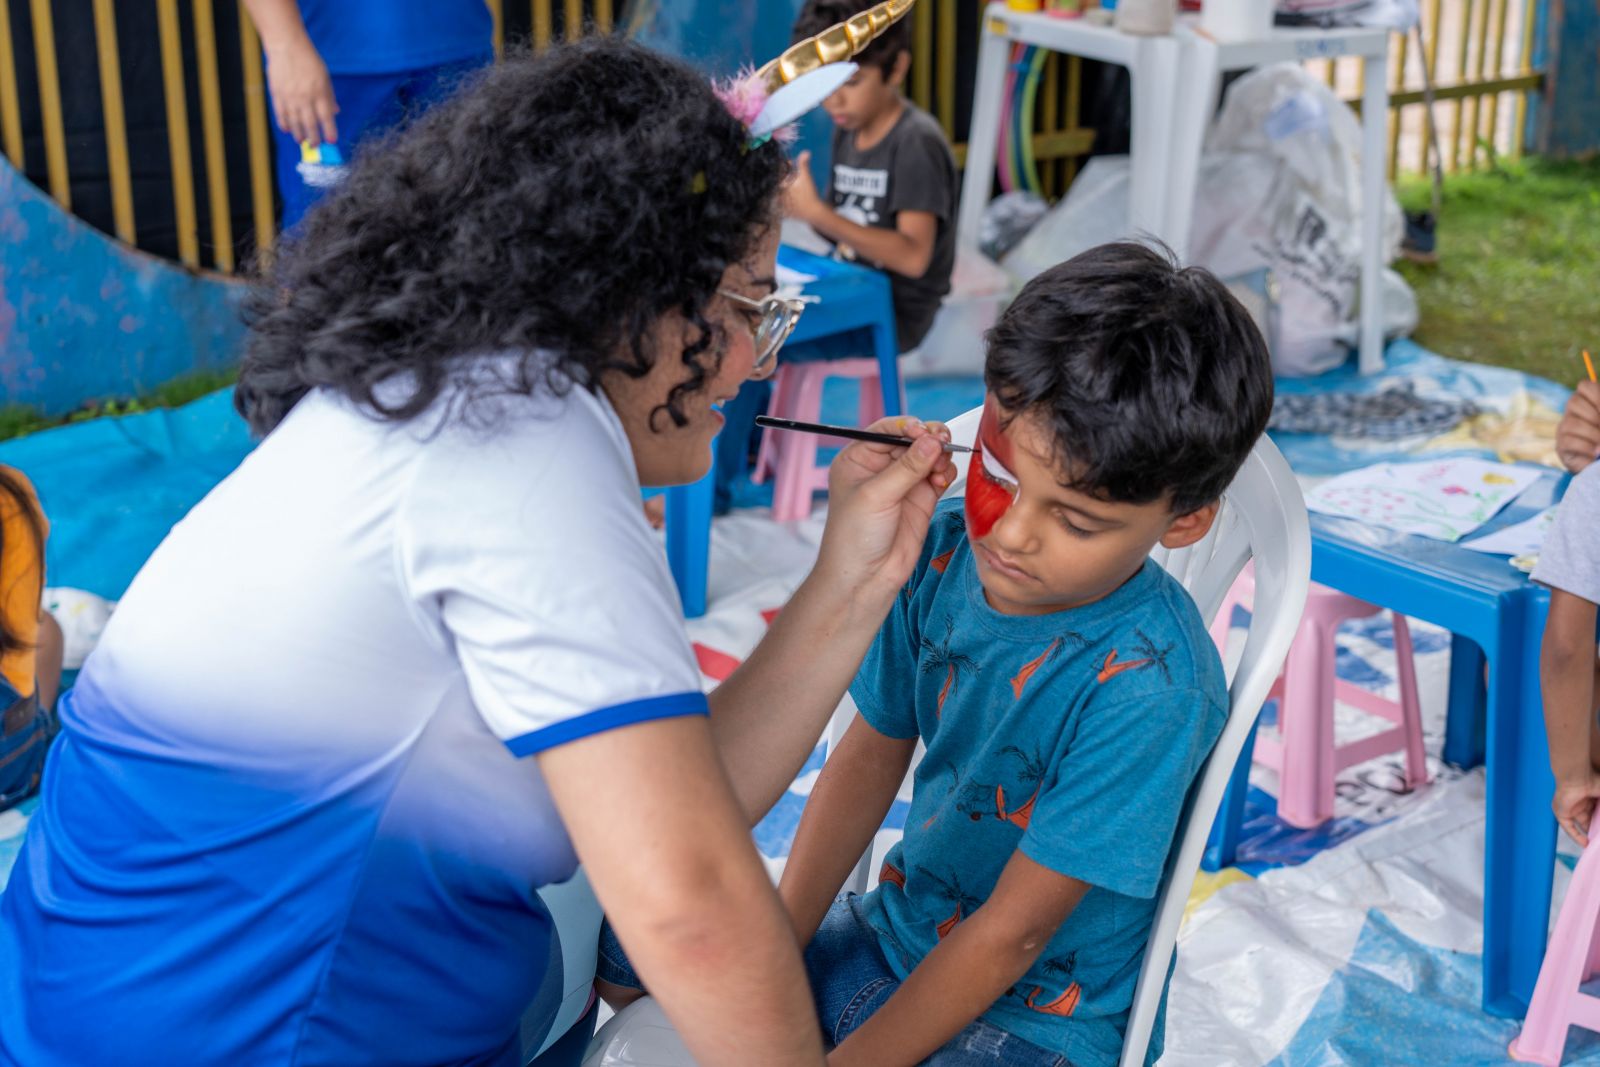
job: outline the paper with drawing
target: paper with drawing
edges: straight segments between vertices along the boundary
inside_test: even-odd
[[[1324,482],[1306,495],[1307,507],[1314,511],[1357,519],[1370,524],[1453,542],[1472,532],[1540,477],[1540,470],[1466,458],[1414,463],[1381,464],[1352,471]]]

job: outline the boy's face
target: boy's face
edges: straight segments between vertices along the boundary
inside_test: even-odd
[[[968,477],[966,495],[967,531],[989,605],[1007,615],[1037,615],[1076,607],[1104,598],[1134,574],[1156,544],[1175,549],[1197,542],[1208,530],[1217,510],[1214,503],[1187,515],[1173,516],[1165,499],[1145,504],[1115,503],[1062,485],[1047,423],[1027,412],[1002,424],[1002,413],[992,396],[987,398]]]
[[[897,102],[910,56],[902,52],[889,73],[875,65],[862,65],[848,81],[824,101],[824,107],[837,127],[854,132],[869,125]]]

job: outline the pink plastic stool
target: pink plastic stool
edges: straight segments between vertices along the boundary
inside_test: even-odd
[[[1336,634],[1343,621],[1370,616],[1384,609],[1312,582],[1301,622],[1286,662],[1268,697],[1278,698],[1280,740],[1257,735],[1253,759],[1280,773],[1279,819],[1303,829],[1319,825],[1333,816],[1337,772],[1403,746],[1406,754],[1406,788],[1417,788],[1428,780],[1412,646],[1405,616],[1391,613],[1400,697],[1398,703],[1336,678]],[[1334,742],[1334,708],[1336,699],[1397,724],[1391,729],[1341,746]],[[1253,570],[1247,568],[1232,587],[1213,624],[1213,638],[1224,649],[1234,606],[1251,607],[1254,594]]]
[[[863,427],[882,417],[884,408],[881,391],[879,362],[874,358],[858,358],[782,365],[775,379],[769,409],[774,416],[807,422],[819,422],[824,384],[828,378],[853,378],[859,381],[858,416]],[[827,489],[828,466],[817,466],[818,446],[834,440],[803,433],[767,432],[763,435],[752,479],[759,484],[770,477],[774,479],[773,518],[781,522],[803,519],[810,514],[814,491]]]
[[[1600,848],[1591,843],[1581,856],[1556,923],[1547,950],[1522,1031],[1509,1047],[1509,1054],[1514,1060],[1558,1067],[1571,1025],[1600,1032],[1600,998],[1580,992],[1580,986],[1600,970]]]

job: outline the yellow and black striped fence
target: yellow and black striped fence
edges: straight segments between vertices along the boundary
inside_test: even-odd
[[[0,146],[14,165],[34,177],[60,203],[103,225],[125,242],[173,256],[190,267],[235,272],[270,251],[276,226],[270,131],[260,44],[236,0],[0,0]],[[1446,171],[1477,167],[1495,155],[1518,155],[1525,143],[1529,98],[1542,84],[1533,58],[1538,0],[1423,0],[1423,42],[1397,36],[1386,76],[1392,85],[1391,172],[1416,172],[1425,166],[1426,123],[1435,125]],[[1042,186],[1053,196],[1063,193],[1097,137],[1088,116],[1116,113],[1115,76],[1073,57],[1047,57],[1038,80],[1032,144]],[[913,14],[910,97],[937,117],[963,157],[981,7],[979,0],[923,0]],[[621,14],[610,0],[486,0],[494,16],[497,53],[506,40],[530,40],[538,48],[592,29],[608,32]],[[1346,98],[1359,99],[1363,60],[1319,61],[1330,83]],[[1437,103],[1431,110],[1423,106],[1423,68],[1432,76]],[[86,80],[98,82],[98,107],[83,107]],[[63,104],[63,84],[78,90],[71,113]]]

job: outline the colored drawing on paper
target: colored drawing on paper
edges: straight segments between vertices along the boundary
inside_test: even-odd
[[[1482,537],[1462,543],[1462,547],[1476,551],[1513,557],[1536,556],[1540,553],[1546,535],[1554,521],[1558,508],[1553,505],[1527,520],[1495,531]]]
[[[1539,470],[1463,458],[1420,463],[1382,464],[1349,472],[1319,485],[1305,496],[1307,507],[1313,511],[1357,519],[1365,523],[1452,542],[1477,529],[1541,476]]]

